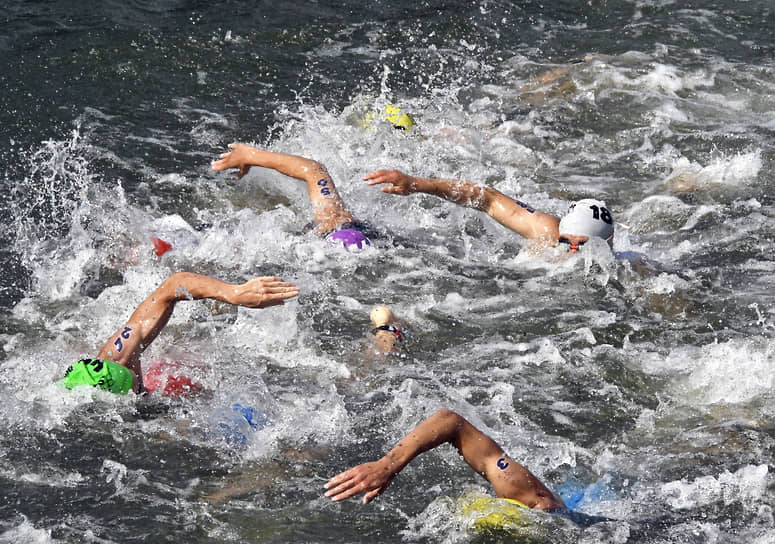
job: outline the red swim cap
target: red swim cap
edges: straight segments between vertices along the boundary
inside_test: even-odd
[[[195,382],[189,377],[182,374],[186,368],[164,361],[156,361],[149,364],[144,373],[144,387],[150,393],[160,390],[161,396],[170,397],[184,397],[194,395],[201,392],[204,387],[200,384]]]
[[[157,257],[161,257],[163,254],[172,249],[172,245],[169,243],[159,238],[152,238],[151,239],[154,245],[154,252]]]

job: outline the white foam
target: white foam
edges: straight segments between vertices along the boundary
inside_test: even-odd
[[[666,356],[650,355],[641,361],[642,368],[648,373],[670,376],[669,389],[671,394],[690,404],[705,405],[720,403],[735,403],[748,402],[761,395],[768,395],[775,384],[770,368],[773,355],[769,342],[759,338],[744,338],[706,345],[702,347],[684,346],[675,348]]]
[[[653,195],[645,198],[641,201],[634,204],[626,214],[626,220],[632,231],[637,233],[675,230],[685,225],[694,212],[694,208],[684,203],[676,197],[664,195]]]
[[[51,530],[47,529],[37,529],[27,518],[22,516],[24,520],[17,525],[0,533],[0,543],[5,544],[16,544],[20,543],[31,544],[47,544],[59,541],[52,538]]]
[[[675,161],[671,173],[667,176],[667,180],[680,180],[681,185],[693,188],[706,188],[713,185],[734,186],[749,184],[755,180],[763,167],[763,161],[760,148],[752,151],[726,156],[720,156],[715,158],[706,165],[699,164],[682,157]]]
[[[673,508],[678,509],[693,509],[706,507],[718,502],[722,502],[726,505],[738,502],[747,510],[751,509],[764,498],[769,483],[768,466],[764,465],[745,465],[733,473],[726,470],[717,476],[703,476],[690,481],[684,480],[669,482],[661,486],[661,498]]]

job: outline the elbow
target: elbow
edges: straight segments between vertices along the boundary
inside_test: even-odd
[[[481,188],[473,194],[472,202],[475,208],[485,212],[492,216],[493,214],[493,208],[500,198],[504,196],[500,191],[490,187],[484,187],[486,188]]]
[[[197,275],[191,272],[176,272],[168,276],[154,292],[151,297],[160,302],[167,302],[176,300],[183,295],[185,299],[190,297],[187,292]]]
[[[445,408],[441,408],[435,413],[433,417],[434,417],[456,427],[458,427],[465,419],[457,413],[449,409]]]
[[[307,163],[305,166],[306,176],[306,181],[317,181],[322,176],[328,176],[327,170],[324,164],[318,161],[311,159],[306,159]]]
[[[176,287],[184,283],[190,278],[194,276],[194,274],[190,272],[175,272],[169,276],[164,282],[166,284],[173,287]]]
[[[467,422],[461,415],[451,410],[442,408],[431,417],[435,418],[435,427],[439,443],[445,442],[452,444],[459,452],[461,449],[461,437]]]

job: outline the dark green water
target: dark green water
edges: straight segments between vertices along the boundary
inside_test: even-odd
[[[772,10],[768,2],[554,2],[213,3],[181,2],[5,3],[0,11],[0,145],[3,221],[0,316],[0,542],[768,542],[772,539],[773,389],[773,149],[775,78]],[[587,488],[578,510],[618,520],[586,528],[537,512],[526,535],[475,535],[450,506],[466,489],[488,489],[449,446],[420,456],[371,505],[330,503],[321,493],[325,480],[352,465],[379,458],[424,417],[441,407],[457,410],[555,489]],[[59,390],[52,384],[73,360],[93,353],[159,281],[177,269],[210,273],[234,282],[269,273],[294,281],[303,289],[298,301],[271,310],[213,310],[205,303],[183,304],[145,358],[196,361],[210,393],[197,399],[127,398]],[[529,253],[523,241],[484,216],[429,197],[391,197],[364,185],[362,175],[379,168],[479,181],[560,216],[573,198],[604,198],[618,221],[615,252],[640,252],[652,263],[646,273],[594,246],[574,260]],[[353,212],[381,233],[373,250],[357,255],[334,252],[309,232],[311,213],[302,186],[274,173],[254,171],[240,182],[208,166],[233,141],[250,142],[324,161]],[[371,307],[386,302],[410,324],[406,355],[384,360],[364,356]],[[223,407],[239,400],[270,412],[273,421],[238,451],[207,433]],[[407,135],[383,125],[364,130],[361,119],[387,102],[413,114],[418,129]],[[175,237],[176,249],[159,261],[151,256],[150,236]]]

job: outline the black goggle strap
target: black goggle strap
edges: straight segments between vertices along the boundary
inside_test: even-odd
[[[401,330],[391,325],[384,325],[379,327],[372,329],[372,333],[375,334],[379,331],[388,331],[393,333],[397,337],[399,341],[403,341],[403,335]]]

